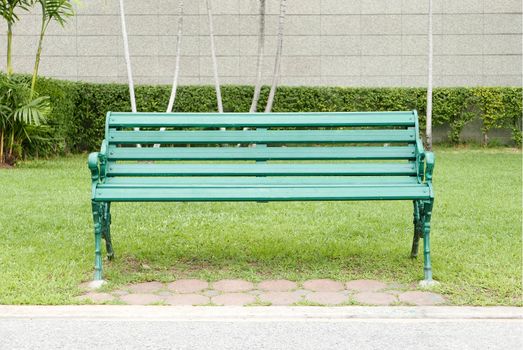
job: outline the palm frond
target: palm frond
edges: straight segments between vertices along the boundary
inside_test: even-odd
[[[26,104],[19,107],[14,111],[13,116],[13,120],[26,124],[31,125],[40,125],[46,122],[46,118],[49,114],[51,110],[49,98],[46,96],[42,96],[44,97],[39,97],[30,101]]]

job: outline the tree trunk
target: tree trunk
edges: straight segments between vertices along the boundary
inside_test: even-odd
[[[278,42],[275,61],[272,84],[267,103],[265,113],[270,113],[272,110],[276,90],[278,82],[280,76],[281,64],[281,60],[283,45],[284,26],[286,11],[286,0],[280,0],[280,11],[278,31]]]
[[[8,22],[7,27],[7,65],[6,63],[7,75],[9,76],[13,74],[12,59],[12,40],[13,42],[12,34],[13,36],[12,29],[12,23]]]
[[[179,0],[179,17],[178,21],[177,44],[177,48],[175,65],[175,69],[172,88],[171,94],[167,109],[167,113],[171,113],[173,109],[176,98],[178,83],[180,68],[180,63],[181,49],[183,29],[184,4],[184,0]]]
[[[433,91],[433,19],[432,4],[432,0],[429,0],[429,18],[428,39],[429,45],[428,52],[428,78],[427,101],[426,126],[426,133],[427,147],[430,152],[432,149],[432,113]]]
[[[4,129],[0,130],[0,164],[3,164],[4,162]]]
[[[216,55],[214,36],[213,21],[210,0],[206,0],[207,11],[208,15],[209,26],[209,30],[211,45],[211,51],[213,67],[216,95],[217,99],[218,111],[219,113],[223,113],[223,106],[219,79],[218,70],[218,65]]]
[[[265,24],[266,4],[266,0],[260,0],[259,14],[260,18],[259,27],[258,46],[257,67],[257,73],[255,86],[253,98],[250,109],[250,112],[253,113],[257,112],[257,107],[260,95],[262,83],[263,60],[264,56],[265,32]]]
[[[46,22],[45,18],[42,18],[42,24],[38,45],[33,72],[32,80],[31,85],[31,95],[33,95],[35,90],[39,69],[39,63],[40,63],[43,44],[43,42],[46,30],[49,23],[50,22]]]

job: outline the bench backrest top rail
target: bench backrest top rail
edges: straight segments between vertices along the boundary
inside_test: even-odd
[[[416,120],[416,112],[411,111],[407,112],[370,112],[362,113],[348,112],[300,113],[226,113],[222,114],[212,113],[139,113],[135,114],[127,113],[107,113],[107,127],[123,128],[144,127],[261,127],[269,128],[274,127],[327,127],[390,126],[415,126]]]

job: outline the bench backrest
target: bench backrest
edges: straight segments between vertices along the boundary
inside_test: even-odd
[[[417,176],[416,161],[416,146],[419,141],[418,117],[415,111],[401,112],[346,113],[287,113],[257,114],[241,113],[225,114],[209,113],[107,113],[105,146],[108,160],[105,176],[256,176]],[[245,161],[240,168],[235,161]],[[341,161],[352,161],[350,167]],[[158,143],[162,147],[152,147]]]

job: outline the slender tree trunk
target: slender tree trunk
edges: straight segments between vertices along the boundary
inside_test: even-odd
[[[6,63],[7,75],[9,76],[13,74],[12,59],[12,42],[13,40],[12,25],[13,24],[8,22],[7,27],[7,65]]]
[[[264,55],[265,33],[265,28],[266,0],[260,0],[259,14],[260,18],[259,26],[258,45],[257,68],[257,72],[256,81],[253,98],[250,109],[251,114],[256,112],[261,90],[262,82],[263,61]]]
[[[43,42],[46,30],[49,23],[44,19],[46,18],[42,18],[42,23],[41,30],[39,38],[37,50],[33,72],[31,86],[31,95],[33,95],[35,90],[38,75],[39,71],[39,67],[43,45]]]
[[[216,94],[218,107],[218,112],[223,114],[223,105],[220,85],[218,71],[218,65],[216,55],[214,36],[213,19],[211,7],[210,0],[206,0],[207,12],[208,14],[209,30],[211,45],[211,51],[213,67]]]
[[[0,164],[4,163],[4,129],[0,130]]]
[[[428,78],[427,101],[426,126],[426,132],[427,146],[428,150],[432,150],[432,114],[433,92],[433,17],[432,0],[429,0],[429,18],[428,39],[429,45],[428,52]]]
[[[179,17],[178,21],[177,44],[177,48],[175,65],[175,69],[172,88],[171,94],[167,109],[167,113],[172,112],[176,98],[178,83],[180,68],[181,47],[182,41],[183,27],[184,5],[184,0],[179,0]]]
[[[274,68],[272,84],[267,103],[265,113],[270,113],[272,110],[276,90],[278,82],[280,76],[281,66],[281,60],[283,45],[284,27],[286,11],[286,0],[280,0],[280,12],[278,30],[278,41]]]

